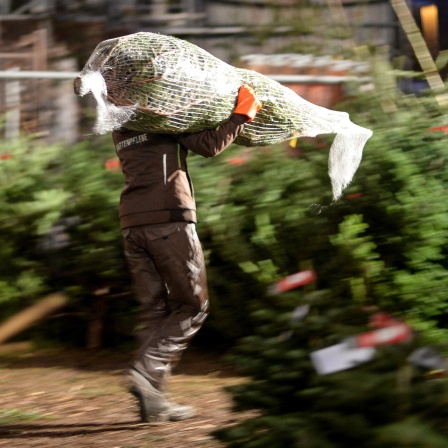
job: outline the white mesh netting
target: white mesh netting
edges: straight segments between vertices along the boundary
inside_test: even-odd
[[[234,142],[244,146],[262,146],[274,144],[298,136],[314,137],[320,134],[336,134],[329,156],[329,173],[332,183],[334,200],[338,198],[351,180],[361,160],[363,147],[373,132],[351,122],[347,113],[334,111],[312,104],[279,83],[257,72],[233,67],[191,43],[169,36],[152,33],[141,32],[101,42],[95,49],[75,83],[75,92],[82,96],[91,92],[97,102],[97,119],[93,132],[103,134],[125,125],[129,129],[149,132],[168,133],[197,132],[218,127],[229,118],[236,104],[239,87],[245,83],[252,87],[263,106],[253,121],[245,125],[245,129]]]

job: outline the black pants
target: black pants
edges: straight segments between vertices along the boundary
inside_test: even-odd
[[[169,223],[128,228],[123,230],[125,253],[133,279],[136,294],[141,306],[141,326],[139,333],[141,344],[134,365],[137,370],[150,381],[153,386],[162,391],[173,367],[178,360],[192,338],[202,326],[208,314],[208,293],[204,259],[201,246],[194,225],[189,223]]]

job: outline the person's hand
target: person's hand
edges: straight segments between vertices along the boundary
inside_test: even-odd
[[[261,102],[257,98],[254,91],[249,85],[243,84],[240,88],[238,93],[237,104],[235,109],[232,113],[243,115],[247,117],[247,122],[251,122],[255,117],[258,112],[262,107]]]

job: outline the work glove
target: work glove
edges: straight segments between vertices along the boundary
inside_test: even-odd
[[[237,104],[235,109],[232,113],[243,115],[247,117],[247,122],[251,122],[255,117],[258,112],[262,107],[261,102],[257,99],[253,90],[249,85],[243,84],[240,88],[238,93]]]

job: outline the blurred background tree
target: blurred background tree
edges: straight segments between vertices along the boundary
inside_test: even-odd
[[[408,358],[419,345],[434,344],[442,353],[446,351],[446,240],[448,220],[443,192],[446,188],[446,127],[441,126],[448,118],[432,97],[418,98],[401,94],[384,75],[377,80],[377,87],[341,106],[376,130],[366,148],[362,164],[344,198],[328,207],[316,208],[322,212],[314,216],[306,213],[306,206],[317,199],[323,205],[330,201],[325,195],[324,167],[314,160],[310,165],[303,157],[309,152],[299,144],[303,154],[300,160],[289,159],[288,168],[300,172],[295,179],[320,179],[319,185],[308,184],[288,206],[279,199],[266,208],[261,227],[254,215],[250,242],[255,248],[268,250],[252,252],[250,263],[240,263],[240,267],[267,289],[270,284],[302,267],[313,266],[319,277],[310,293],[309,287],[276,296],[261,295],[247,310],[253,334],[241,339],[231,358],[240,373],[249,377],[247,382],[229,389],[233,396],[236,410],[252,410],[256,415],[232,427],[219,430],[214,435],[231,447],[387,447],[402,446],[443,447],[448,441],[448,434],[444,425],[447,382],[443,379],[431,379],[424,370],[411,365]],[[310,357],[313,351],[334,345],[369,329],[369,314],[384,310],[409,322],[417,333],[413,341],[377,350],[374,360],[355,369],[324,376],[317,374]],[[291,174],[280,165],[282,157],[289,158],[284,152],[279,152],[266,163],[263,173],[270,169],[273,190],[292,191],[287,181]],[[294,310],[300,305],[310,306],[308,315],[300,320],[294,319]],[[255,211],[265,201],[258,197],[248,208]],[[283,190],[276,182],[279,171],[286,174],[282,181]],[[311,155],[313,159],[321,154],[315,147]],[[290,218],[297,219],[293,226],[286,225]],[[253,163],[259,163],[267,155],[260,155]],[[261,190],[262,199],[268,194]]]
[[[46,321],[42,327],[19,337],[52,340],[56,343],[85,345],[90,320],[94,317],[96,296],[102,291],[118,293],[128,289],[126,266],[122,258],[121,240],[117,227],[117,198],[122,185],[121,177],[105,168],[105,164],[110,157],[110,143],[104,139],[75,144],[68,150],[64,145],[44,145],[31,138],[21,138],[14,141],[2,142],[0,163],[1,227],[0,294],[2,305],[2,316],[5,318],[17,312],[49,292],[65,290],[73,300],[62,316]],[[126,310],[132,315],[132,305]]]

